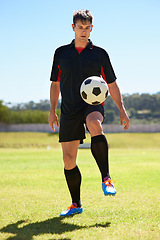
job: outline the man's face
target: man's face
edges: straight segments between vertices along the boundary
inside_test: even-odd
[[[76,23],[76,25],[74,25],[72,24],[73,31],[75,32],[75,39],[81,42],[87,42],[90,35],[90,33],[92,30],[93,26],[90,22],[90,21],[87,20],[83,22],[80,20],[79,19]]]

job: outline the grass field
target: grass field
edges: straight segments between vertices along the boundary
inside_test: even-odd
[[[78,164],[82,174],[82,202],[84,211],[81,215],[65,218],[59,216],[60,212],[70,205],[71,201],[64,178],[63,171],[62,155],[61,150],[57,141],[57,135],[40,133],[0,133],[0,236],[0,240],[43,240],[64,239],[69,240],[86,239],[115,240],[119,239],[130,240],[134,239],[153,240],[160,239],[160,150],[160,133],[150,134],[107,134],[110,147],[110,171],[112,179],[116,181],[115,185],[117,192],[116,197],[105,197],[101,189],[101,179],[98,169],[89,149],[80,149],[78,156]],[[90,141],[88,136],[86,142]]]

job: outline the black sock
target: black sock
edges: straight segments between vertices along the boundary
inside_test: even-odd
[[[71,196],[72,199],[72,203],[76,203],[77,205],[77,207],[81,207],[80,194],[81,178],[81,174],[77,165],[76,167],[70,170],[68,170],[64,169],[64,173],[66,178],[67,183]]]
[[[106,137],[103,135],[99,135],[91,138],[91,150],[92,154],[94,157],[96,161],[102,176],[102,183],[106,177],[110,178],[109,171],[108,154],[108,145]]]

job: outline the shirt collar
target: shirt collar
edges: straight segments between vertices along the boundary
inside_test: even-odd
[[[89,38],[88,40],[89,42],[88,43],[86,47],[86,48],[91,49],[93,48],[93,44],[91,40]],[[74,48],[75,46],[75,40],[73,39],[70,45],[71,48]]]

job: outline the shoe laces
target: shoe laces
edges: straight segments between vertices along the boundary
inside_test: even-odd
[[[67,210],[71,210],[75,208],[77,208],[73,203],[70,207],[69,206]]]
[[[103,182],[105,183],[104,184],[107,186],[112,187],[113,185],[114,182],[115,184],[115,180],[107,180]]]

